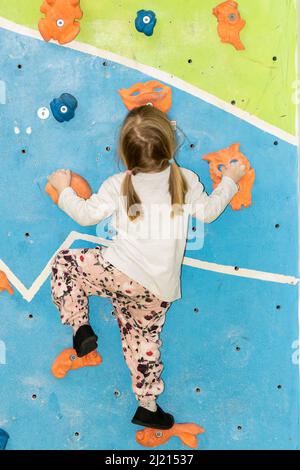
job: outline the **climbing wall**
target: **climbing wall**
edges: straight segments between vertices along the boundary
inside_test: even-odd
[[[60,382],[50,374],[51,363],[61,350],[71,346],[71,331],[61,325],[50,295],[49,264],[55,252],[63,246],[71,247],[94,246],[101,229],[79,226],[58,209],[44,190],[48,175],[58,168],[69,168],[85,177],[95,192],[107,177],[123,169],[117,159],[116,137],[127,111],[117,91],[154,78],[172,87],[172,105],[169,115],[176,122],[179,144],[178,160],[181,165],[197,172],[209,193],[212,188],[208,165],[202,156],[238,143],[254,169],[256,177],[252,192],[252,206],[236,211],[229,208],[215,223],[206,226],[203,249],[194,250],[192,242],[187,250],[182,276],[182,299],[172,305],[162,334],[165,390],[159,403],[174,414],[178,422],[197,422],[207,430],[199,439],[199,449],[299,449],[298,276],[298,164],[295,131],[295,103],[292,96],[296,76],[294,67],[296,27],[294,2],[289,0],[240,0],[239,11],[246,24],[240,34],[245,50],[221,42],[212,9],[219,3],[211,0],[163,1],[152,0],[145,6],[139,1],[124,2],[112,0],[82,1],[81,32],[75,40],[64,45],[44,41],[38,30],[40,0],[0,0],[0,155],[2,167],[0,178],[1,211],[0,232],[0,271],[5,274],[14,292],[0,291],[0,426],[10,434],[7,449],[139,449],[135,439],[136,427],[129,423],[136,406],[132,392],[129,374],[123,359],[118,329],[109,300],[90,297],[91,322],[99,337],[103,365],[73,372]],[[60,123],[53,116],[49,103],[63,93],[73,94],[78,103],[73,120]],[[158,18],[151,37],[135,29],[136,13],[142,8],[151,8]],[[176,437],[161,447],[165,449],[185,449],[184,445]]]

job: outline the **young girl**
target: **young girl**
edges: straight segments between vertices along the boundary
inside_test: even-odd
[[[80,225],[87,226],[98,224],[104,218],[113,215],[117,234],[110,247],[97,246],[93,248],[67,249],[59,251],[53,261],[51,283],[52,299],[60,311],[62,323],[73,327],[73,345],[79,358],[97,349],[97,337],[89,324],[88,307],[88,295],[96,295],[111,298],[120,329],[124,356],[131,373],[133,390],[139,405],[131,422],[144,426],[163,429],[169,429],[174,423],[173,416],[163,411],[156,403],[157,397],[163,392],[164,386],[161,376],[163,367],[160,357],[160,335],[167,311],[173,301],[180,298],[180,276],[187,235],[189,214],[209,224],[221,214],[238,190],[237,184],[244,174],[245,166],[236,163],[222,169],[223,177],[218,187],[208,196],[195,173],[178,165],[174,159],[176,148],[176,134],[167,116],[152,106],[142,106],[129,112],[121,129],[119,143],[119,155],[128,170],[108,178],[88,200],[81,199],[70,186],[71,170],[58,170],[47,178],[59,195],[58,206]]]

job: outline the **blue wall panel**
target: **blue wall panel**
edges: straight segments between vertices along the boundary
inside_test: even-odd
[[[6,83],[6,104],[0,104],[0,154],[2,165],[0,180],[1,213],[0,230],[0,257],[28,288],[71,230],[95,234],[95,227],[80,227],[56,207],[44,192],[47,175],[58,168],[69,168],[87,178],[95,192],[106,177],[121,169],[116,158],[116,136],[126,110],[116,90],[150,78],[141,73],[96,57],[0,30],[0,79]],[[296,287],[227,276],[183,267],[183,299],[171,306],[163,334],[166,390],[161,399],[162,406],[167,405],[179,421],[196,420],[208,430],[200,439],[200,449],[235,448],[296,448],[298,441],[298,369],[292,362],[292,345],[298,334]],[[57,311],[50,299],[49,278],[31,302],[26,302],[17,291],[11,298],[5,293],[0,294],[1,323],[0,338],[7,347],[7,364],[0,366],[0,423],[10,434],[9,448],[20,449],[130,449],[138,447],[134,440],[135,427],[129,423],[135,408],[128,372],[122,356],[118,329],[108,301],[94,297],[90,299],[92,322],[100,336],[100,351],[104,359],[101,367],[77,371],[59,382],[50,375],[50,364],[60,350],[71,345],[70,329],[60,325]],[[175,88],[170,118],[177,120],[181,144],[178,159],[181,164],[196,171],[209,192],[211,187],[207,163],[201,160],[202,155],[239,141],[256,172],[252,208],[236,212],[229,209],[213,224],[207,225],[203,250],[186,252],[188,256],[213,262],[297,276],[297,148]],[[60,124],[51,117],[43,122],[38,117],[36,111],[64,92],[75,95],[79,103],[75,118],[68,123]],[[176,439],[164,447],[181,450],[182,444]],[[73,246],[89,246],[87,242],[77,241]],[[14,126],[20,127],[20,134],[14,134]],[[25,131],[27,127],[33,128],[29,136]]]

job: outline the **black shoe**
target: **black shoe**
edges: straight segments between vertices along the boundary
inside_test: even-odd
[[[157,404],[157,411],[153,412],[146,409],[140,406],[138,407],[136,412],[131,422],[134,424],[151,428],[162,429],[170,429],[174,424],[174,417],[170,414],[164,412]]]
[[[93,351],[97,348],[97,339],[98,339],[90,325],[82,325],[77,331],[73,339],[73,346],[76,351],[78,357],[82,357]]]

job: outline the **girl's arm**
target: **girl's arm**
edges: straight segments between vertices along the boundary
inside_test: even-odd
[[[245,173],[245,169],[244,165],[237,164],[233,165],[230,165],[222,171],[223,175],[222,179],[220,183],[210,196],[204,191],[204,188],[196,174],[191,189],[191,194],[190,198],[192,206],[192,210],[191,215],[205,223],[210,223],[217,219],[238,191],[238,181],[242,178]]]
[[[79,197],[73,189],[69,186],[62,190],[59,195],[58,206],[75,221],[82,226],[89,226],[98,224],[102,220],[111,215],[116,209],[116,204],[113,189],[109,178],[100,187],[97,193],[92,194],[90,198],[86,200]]]

